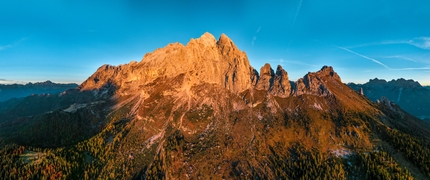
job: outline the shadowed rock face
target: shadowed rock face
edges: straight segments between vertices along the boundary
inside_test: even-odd
[[[24,85],[20,84],[12,84],[8,85],[0,84],[0,102],[8,100],[12,98],[19,98],[28,96],[34,94],[57,94],[69,89],[73,89],[79,86],[76,84],[72,83],[68,84],[64,84],[54,83],[48,80],[44,82],[30,83]]]
[[[363,94],[365,96],[371,100],[375,102],[383,97],[384,97],[397,104],[405,110],[405,111],[423,119],[430,117],[430,90],[422,86],[418,82],[411,80],[406,80],[401,78],[396,80],[387,81],[382,79],[375,78],[364,84],[359,84],[349,83],[348,86]]]

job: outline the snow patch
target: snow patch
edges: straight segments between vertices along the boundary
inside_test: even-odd
[[[147,140],[145,141],[146,145],[146,148],[149,149],[155,142],[155,141],[159,139],[163,134],[162,132],[159,133],[151,137]]]
[[[264,119],[263,118],[263,116],[262,116],[259,114],[258,113],[257,118],[260,120]]]
[[[69,112],[69,113],[71,112],[75,112],[79,109],[84,108],[88,105],[86,104],[77,104],[75,103],[71,105],[67,108],[62,111]]]
[[[401,95],[402,95],[403,88],[404,87],[400,88],[399,96],[398,97],[397,102],[400,102]]]
[[[323,109],[320,104],[316,103],[315,101],[314,104],[311,106],[319,110],[323,110]]]
[[[338,157],[346,158],[353,153],[352,152],[352,151],[348,149],[342,148],[338,149],[329,149],[330,152],[334,155]]]

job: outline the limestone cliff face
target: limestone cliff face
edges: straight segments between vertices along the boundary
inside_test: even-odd
[[[341,80],[337,73],[334,71],[332,67],[328,66],[324,66],[320,71],[313,73],[309,73],[302,78],[299,79],[295,84],[295,86],[294,95],[298,96],[304,94],[322,95],[323,96],[330,95],[331,93],[328,87],[326,86],[327,82],[332,81],[341,82]]]
[[[274,76],[275,75],[273,70],[270,65],[271,64],[266,63],[260,70],[260,76],[257,83],[255,87],[258,90],[265,90],[269,91],[272,86],[273,86]]]
[[[100,89],[107,84],[111,84],[120,89],[135,89],[140,86],[153,82],[158,78],[172,78],[181,75],[185,75],[183,84],[185,88],[197,84],[203,83],[217,84],[223,86],[233,93],[237,93],[245,90],[251,87],[253,82],[256,83],[255,73],[248,60],[246,54],[238,49],[233,42],[226,35],[222,34],[218,41],[210,33],[206,33],[197,39],[191,39],[189,43],[185,46],[178,43],[170,44],[163,48],[155,50],[154,52],[146,54],[140,62],[133,62],[129,64],[117,66],[113,66],[105,65],[101,67],[87,80],[80,86],[81,89],[86,90]]]
[[[100,94],[106,94],[111,95],[107,92],[113,92],[117,95],[127,95],[143,93],[151,87],[147,85],[155,84],[160,81],[181,77],[178,81],[180,89],[187,91],[192,87],[203,83],[216,85],[226,89],[234,94],[240,93],[248,89],[254,89],[268,92],[272,95],[284,98],[291,96],[298,96],[303,94],[324,95],[332,94],[326,85],[327,81],[336,81],[341,82],[340,78],[332,67],[324,66],[320,71],[313,73],[309,73],[297,81],[292,88],[288,77],[288,73],[280,66],[277,67],[276,72],[271,68],[270,64],[266,64],[261,68],[259,73],[250,65],[246,54],[238,49],[231,39],[230,39],[223,33],[217,41],[212,34],[206,33],[199,38],[193,39],[185,46],[179,43],[170,44],[145,55],[141,61],[117,66],[105,65],[101,66],[93,75],[80,85],[80,90],[95,90]]]
[[[272,95],[282,97],[284,98],[289,96],[291,92],[291,86],[289,81],[287,72],[281,67],[283,66],[278,65],[276,72],[276,74],[269,64],[267,63],[260,69],[260,73],[261,73],[259,77],[258,82],[255,86],[255,89],[260,90],[264,90],[270,92]]]
[[[288,73],[281,67],[283,66],[278,65],[275,76],[274,77],[274,81],[273,86],[270,90],[271,93],[276,96],[283,97],[288,97],[291,93],[291,86],[290,82],[288,78]]]

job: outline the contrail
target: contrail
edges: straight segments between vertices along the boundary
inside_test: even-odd
[[[299,5],[293,20],[293,24],[291,25],[294,25],[296,20],[301,8],[302,4],[302,1],[304,0],[300,0]]]
[[[344,50],[351,53],[364,58],[372,61],[382,66],[387,69],[392,70],[430,70],[430,67],[426,67],[410,68],[392,68],[375,59],[368,57],[364,55],[358,53],[346,48],[338,46],[334,46],[340,49]]]
[[[22,38],[22,39],[11,44],[6,45],[4,46],[0,46],[0,51],[7,49],[12,48],[16,46],[22,42],[26,40],[26,38]]]
[[[336,47],[346,51],[352,53],[356,55],[372,61],[386,68],[387,69],[394,70],[381,62],[377,60],[366,56],[358,53],[346,48],[338,46],[336,46]]]

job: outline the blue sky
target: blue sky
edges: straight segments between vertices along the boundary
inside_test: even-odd
[[[324,65],[333,66],[345,83],[350,82],[363,83],[376,77],[389,80],[398,78],[413,79],[430,86],[430,2],[422,0],[407,1],[369,0],[352,1],[332,0],[296,0],[263,2],[259,1],[158,1],[149,2],[135,0],[113,1],[54,0],[37,1],[1,0],[0,5],[0,83],[23,83],[50,80],[56,82],[72,82],[81,83],[103,64],[117,65],[127,63],[133,60],[140,61],[145,54],[174,42],[186,43],[192,38],[196,38],[208,31],[218,38],[222,32],[230,37],[240,49],[246,52],[252,66],[259,70],[267,61],[274,69],[279,63],[288,71],[291,80],[296,80],[309,72],[317,71]]]

